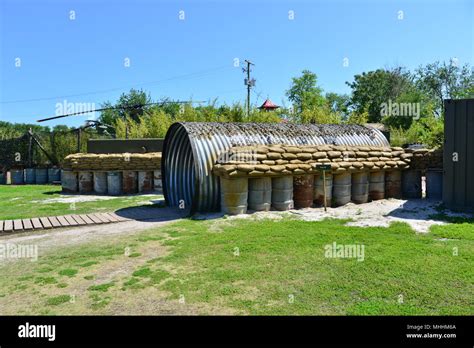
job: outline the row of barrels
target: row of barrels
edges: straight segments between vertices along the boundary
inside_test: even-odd
[[[221,210],[227,214],[240,214],[245,213],[247,209],[255,211],[267,211],[273,209],[282,211],[294,208],[298,209],[324,205],[324,191],[326,191],[326,205],[336,207],[352,202],[358,204],[388,198],[407,199],[422,198],[422,171],[412,170],[405,171],[395,170],[392,171],[360,172],[354,173],[324,174],[325,180],[322,174],[314,175],[289,176],[273,178],[268,177],[256,178],[246,178],[230,179],[220,178],[221,196]],[[427,190],[432,186],[431,194],[426,193],[428,198],[441,199],[440,181],[438,176],[432,176],[439,185],[427,185]],[[429,172],[426,178],[430,178]],[[436,174],[443,173],[438,171]]]
[[[68,170],[63,170],[62,175],[62,191],[68,193],[74,193],[87,194],[92,193],[104,195],[116,195],[142,193],[150,193],[154,191],[161,191],[162,186],[160,170],[150,171],[81,171],[77,172]]]
[[[6,172],[0,172],[0,185],[9,184],[15,185],[32,184],[47,184],[60,183],[61,179],[61,170],[58,168],[28,168],[24,169],[12,169]]]

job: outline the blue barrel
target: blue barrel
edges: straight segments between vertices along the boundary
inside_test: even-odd
[[[122,172],[119,172],[115,171],[113,172],[108,172],[107,175],[107,191],[109,195],[118,195],[122,194]]]
[[[48,170],[45,168],[36,168],[36,184],[46,184],[48,181]]]
[[[0,185],[2,185],[6,184],[6,172],[0,172]]]
[[[61,180],[61,170],[58,168],[49,168],[48,171],[48,183],[60,182]]]
[[[438,169],[428,169],[426,173],[426,199],[442,200],[443,182],[443,171]]]
[[[24,170],[25,174],[25,183],[28,184],[35,184],[36,182],[36,172],[35,168],[27,168]]]
[[[24,184],[24,170],[22,169],[11,169],[11,182],[13,185],[17,185]]]

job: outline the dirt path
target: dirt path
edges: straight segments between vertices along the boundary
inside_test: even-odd
[[[115,236],[131,234],[151,228],[168,224],[186,216],[186,211],[169,208],[160,208],[150,212],[149,218],[144,219],[127,221],[109,224],[85,226],[70,228],[62,228],[58,229],[16,233],[3,233],[0,237],[0,243],[3,244],[29,245],[33,244],[38,246],[38,250],[43,251],[48,251],[55,248],[59,248],[72,245],[77,245],[108,238]],[[15,258],[0,258],[0,263],[5,262],[10,262],[16,260]],[[133,218],[134,210],[129,210],[127,214],[129,218]],[[137,215],[143,216],[143,210],[136,209]]]

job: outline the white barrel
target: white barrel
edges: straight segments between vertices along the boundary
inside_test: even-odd
[[[334,174],[333,177],[333,206],[341,206],[346,204],[350,202],[351,198],[351,175],[348,171],[344,173]]]
[[[273,208],[277,210],[282,211],[293,209],[294,205],[293,198],[293,176],[284,176],[282,177],[272,178],[272,191],[271,200]]]
[[[271,207],[272,186],[272,182],[270,177],[263,177],[261,178],[253,178],[249,179],[248,188],[248,209],[256,211],[269,211]]]
[[[220,196],[221,200],[221,210],[226,214],[235,215],[239,214],[243,214],[247,212],[248,188],[248,178],[243,178],[227,179],[220,177],[220,188],[221,192]]]
[[[98,194],[107,194],[107,184],[108,186],[107,179],[107,172],[103,172],[95,171],[93,174],[94,192]]]
[[[351,198],[352,202],[358,204],[367,203],[369,196],[369,172],[357,172],[352,174]]]
[[[314,203],[319,206],[324,206],[324,187],[323,174],[322,172],[314,176],[314,188],[313,195]],[[326,172],[324,175],[326,184],[326,205],[331,207],[332,199],[333,177],[331,173]]]

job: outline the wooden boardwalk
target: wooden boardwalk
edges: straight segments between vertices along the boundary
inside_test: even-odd
[[[10,220],[0,220],[0,233],[5,232],[16,232],[34,230],[38,230],[56,228],[71,227],[100,224],[112,223],[133,220],[128,218],[122,217],[114,213],[92,213],[94,214],[71,215],[57,216]]]

